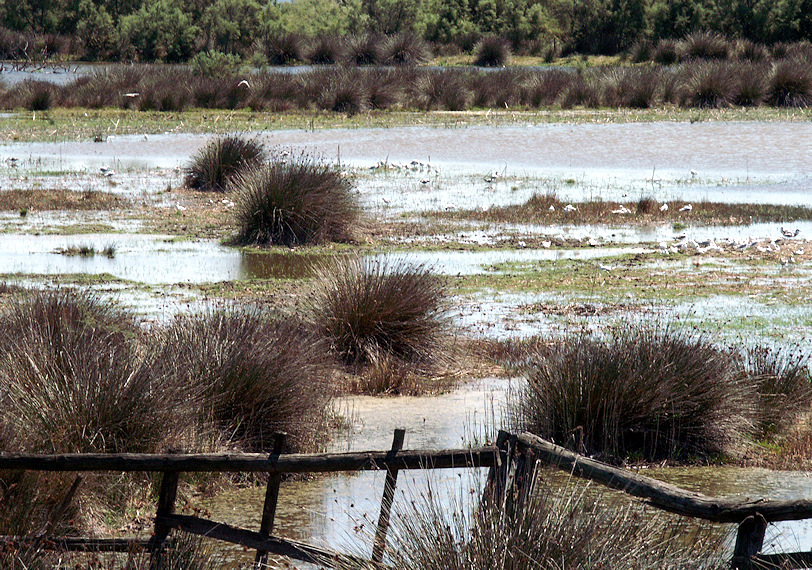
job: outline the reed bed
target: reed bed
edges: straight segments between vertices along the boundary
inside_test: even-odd
[[[244,76],[227,72],[217,76],[200,75],[187,68],[160,66],[106,70],[63,87],[30,80],[0,91],[0,109],[45,109],[55,107],[119,107],[147,111],[180,111],[191,108],[251,109],[273,111],[321,109],[350,115],[374,109],[463,111],[478,108],[570,108],[579,107],[644,108],[671,105],[687,108],[742,106],[806,107],[812,103],[812,75],[809,56],[797,55],[786,59],[756,62],[737,58],[719,59],[693,58],[673,66],[615,67],[594,67],[581,70],[507,68],[485,72],[464,68],[429,69],[407,65],[378,66],[388,58],[419,59],[420,47],[399,46],[400,55],[362,54],[365,38],[359,38],[354,58],[370,61],[362,66],[334,66],[293,74],[268,71]],[[312,57],[339,57],[326,39],[323,48],[336,54]]]

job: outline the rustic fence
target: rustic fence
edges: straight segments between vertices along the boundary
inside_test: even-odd
[[[148,539],[109,539],[49,536],[53,526],[70,502],[81,481],[79,476],[53,515],[43,535],[34,539],[51,548],[96,551],[127,551],[138,547],[150,550],[154,566],[159,566],[164,545],[171,530],[176,529],[256,550],[256,565],[262,566],[270,553],[327,566],[347,561],[382,567],[389,519],[399,470],[490,467],[485,496],[499,498],[507,509],[518,510],[533,491],[539,465],[551,465],[582,478],[593,480],[641,499],[658,509],[713,522],[738,524],[738,532],[731,565],[732,569],[812,567],[812,553],[761,554],[766,529],[769,522],[812,518],[812,499],[787,500],[715,498],[688,491],[666,483],[584,457],[530,434],[515,435],[501,431],[495,446],[439,451],[402,450],[405,430],[395,430],[392,448],[388,451],[311,454],[282,454],[286,435],[277,433],[272,454],[86,454],[32,455],[0,453],[0,470],[144,472],[162,472],[153,535]],[[361,470],[386,470],[386,477],[371,558],[367,560],[272,535],[281,476],[287,473],[322,473]],[[260,530],[253,531],[198,517],[174,513],[180,473],[185,472],[265,472],[268,478]],[[2,537],[7,543],[23,540],[19,537]]]

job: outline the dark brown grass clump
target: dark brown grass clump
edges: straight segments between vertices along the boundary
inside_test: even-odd
[[[320,269],[316,288],[310,301],[309,311],[315,330],[325,339],[342,362],[356,368],[377,363],[393,358],[417,372],[429,371],[441,357],[444,327],[443,310],[444,285],[440,279],[423,266],[413,266],[401,260],[377,259],[364,259],[353,257],[340,260]]]
[[[234,182],[237,193],[236,213],[239,230],[234,242],[243,245],[253,244],[262,245],[269,244],[288,245],[322,243],[329,241],[349,241],[358,218],[359,212],[352,190],[352,183],[336,168],[305,154],[294,156],[277,156],[268,163],[243,174]]]
[[[428,70],[417,77],[411,96],[411,106],[427,111],[438,109],[453,111],[459,111],[466,110],[470,106],[473,94],[468,84],[467,77],[464,73],[456,70],[443,71],[437,70]]]
[[[429,491],[408,501],[407,505],[393,514],[390,547],[387,552],[392,567],[404,570],[584,570],[600,568],[619,570],[660,570],[664,568],[722,570],[730,565],[724,554],[725,534],[711,525],[701,525],[658,511],[647,509],[622,497],[609,496],[583,482],[549,474],[541,475],[526,506],[515,511],[502,507],[511,497],[502,497],[481,504],[472,497],[475,486],[462,483],[463,490],[456,492],[431,485]],[[365,566],[348,564],[339,566],[342,570],[359,569]]]
[[[523,94],[523,103],[529,107],[536,108],[547,106],[552,106],[558,100],[561,95],[577,77],[574,73],[557,69],[535,72],[525,77],[521,86]]]
[[[677,41],[672,39],[660,39],[656,45],[652,54],[652,60],[657,63],[664,65],[671,65],[677,63],[679,60],[679,45]]]
[[[431,57],[431,51],[429,46],[423,38],[410,32],[401,32],[388,37],[383,48],[383,62],[390,65],[403,65],[412,66],[421,64],[427,62]]]
[[[221,439],[246,451],[261,451],[270,449],[274,432],[284,431],[289,433],[289,450],[315,450],[326,421],[327,405],[332,395],[328,385],[325,352],[320,343],[308,333],[305,327],[295,318],[274,318],[251,311],[233,309],[225,311],[179,316],[161,335],[153,366],[174,384],[184,386],[201,395],[198,411],[200,424],[214,427]]]
[[[288,65],[303,60],[302,51],[302,40],[298,35],[290,33],[274,35],[263,39],[261,48],[270,65]]]
[[[344,49],[340,37],[333,35],[320,35],[319,37],[312,39],[308,45],[303,50],[307,61],[314,65],[333,65],[338,63],[344,59]]]
[[[505,39],[498,36],[486,36],[477,45],[475,49],[476,53],[474,61],[474,66],[485,67],[502,67],[506,65],[510,58],[510,50],[508,42]]]
[[[581,332],[550,349],[540,351],[529,371],[529,385],[515,405],[515,428],[529,431],[580,452],[620,459],[632,457],[645,460],[682,459],[734,452],[736,444],[749,434],[755,406],[754,380],[738,371],[730,354],[715,347],[707,336],[661,327],[636,325],[612,330],[606,340],[600,340]]]
[[[308,84],[309,90],[313,93],[317,106],[322,109],[351,116],[367,110],[371,108],[370,93],[364,74],[356,68],[343,67],[339,68],[321,70],[310,76]]]
[[[262,144],[256,141],[238,136],[219,137],[202,148],[192,159],[190,165],[186,167],[185,184],[189,188],[206,191],[225,192],[228,188],[230,183],[241,171],[258,166],[265,159],[265,152]]]
[[[726,38],[723,36],[714,32],[706,31],[702,31],[689,34],[682,40],[681,44],[682,58],[688,60],[702,59],[711,60],[709,59],[723,60],[727,59],[730,51],[730,47]]]
[[[725,62],[704,62],[688,65],[683,71],[685,78],[683,101],[684,106],[703,108],[720,108],[727,107],[732,103],[737,85],[737,79],[733,67]]]
[[[384,55],[382,37],[375,34],[365,34],[350,37],[346,45],[345,56],[347,62],[359,66],[377,65],[382,63]]]
[[[788,59],[775,64],[768,91],[767,102],[773,106],[784,107],[806,107],[812,104],[812,68],[808,60],[798,59]]]
[[[3,423],[9,449],[48,453],[83,452],[154,452],[167,440],[172,425],[182,424],[183,406],[173,411],[173,403],[178,403],[169,385],[156,382],[136,343],[138,330],[132,319],[109,302],[104,302],[89,293],[58,290],[32,293],[24,297],[1,316],[0,383],[3,395]]]
[[[759,402],[757,424],[759,435],[768,437],[777,435],[792,427],[802,413],[808,412],[812,401],[812,376],[810,372],[810,355],[797,347],[775,349],[756,345],[743,353],[742,365],[747,374],[756,379]]]

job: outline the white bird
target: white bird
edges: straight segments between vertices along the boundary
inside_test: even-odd
[[[802,256],[804,253],[805,251],[802,247],[794,252],[796,256],[797,255]]]
[[[668,205],[667,203],[663,203],[659,208],[661,212],[663,212],[667,211],[669,206]]]
[[[789,238],[795,237],[799,235],[800,231],[801,230],[796,228],[793,233],[791,230],[787,230],[782,226],[780,231],[784,237]]]
[[[613,214],[627,214],[631,213],[631,210],[627,208],[623,205],[619,205],[621,206],[617,209],[612,211]]]
[[[498,172],[494,172],[494,173],[488,175],[483,179],[489,184],[490,184],[497,180],[499,176]]]
[[[250,85],[247,80],[243,79],[237,85],[238,87],[242,87],[249,88],[250,90]]]
[[[691,169],[690,172],[691,176],[695,178],[697,175],[698,177],[698,173],[695,169]]]
[[[550,207],[548,209],[549,212],[555,212],[555,207],[554,205],[550,205]]]
[[[687,204],[678,210],[681,212],[690,212],[692,209],[692,204]]]
[[[599,264],[599,269],[603,271],[612,271],[613,269],[613,267],[603,264]]]
[[[148,134],[144,134],[142,138],[142,140],[146,142],[147,140],[148,142],[149,138]]]
[[[567,204],[563,209],[564,212],[571,212],[576,210],[577,208],[571,204]]]
[[[110,168],[106,166],[102,166],[101,168],[100,166],[100,172],[103,174],[107,174],[108,172],[112,172]]]
[[[598,241],[593,238],[589,238],[588,242],[587,242],[590,247],[595,247],[598,245]]]
[[[551,241],[542,241],[541,244],[543,248],[547,249],[551,247]]]
[[[526,248],[527,245],[525,241],[521,240],[523,241],[519,241],[517,245],[518,248]]]

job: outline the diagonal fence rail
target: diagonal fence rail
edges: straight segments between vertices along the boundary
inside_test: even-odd
[[[533,492],[538,470],[541,466],[554,466],[575,476],[595,481],[638,498],[659,509],[712,522],[738,524],[738,532],[730,568],[741,570],[760,568],[812,568],[812,553],[761,554],[765,533],[769,522],[812,518],[812,499],[784,500],[713,497],[690,491],[582,456],[528,433],[516,435],[501,431],[495,445],[476,448],[433,451],[403,449],[404,431],[396,430],[390,451],[376,451],[316,454],[281,454],[285,435],[278,434],[273,454],[82,454],[36,455],[0,453],[0,470],[19,470],[85,472],[98,471],[163,473],[154,523],[154,532],[150,539],[108,539],[46,536],[33,537],[37,543],[61,550],[128,551],[136,547],[150,550],[155,568],[160,565],[164,545],[171,530],[180,530],[257,550],[256,567],[264,566],[268,552],[333,568],[341,562],[350,562],[370,568],[382,567],[389,518],[398,470],[490,467],[482,501],[499,500],[507,509],[518,510]],[[384,469],[387,474],[371,560],[367,560],[272,535],[274,516],[280,490],[279,479],[285,473],[321,473]],[[260,531],[255,531],[174,512],[180,474],[188,472],[264,472],[269,476]],[[29,537],[0,537],[8,544],[33,540]],[[82,479],[78,477],[63,503],[68,503]]]

